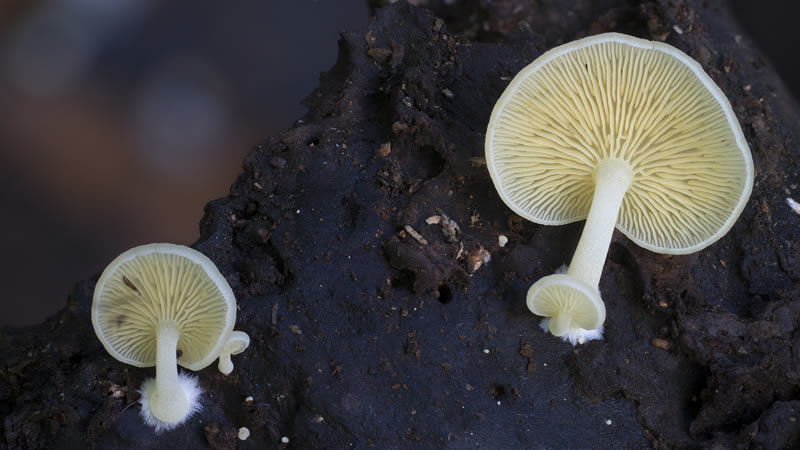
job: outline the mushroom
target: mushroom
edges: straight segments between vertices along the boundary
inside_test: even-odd
[[[122,362],[139,367],[156,366],[156,378],[145,380],[140,391],[141,414],[145,422],[159,432],[176,427],[198,410],[201,391],[195,378],[178,372],[177,364],[195,372],[211,364],[223,350],[230,338],[236,317],[236,304],[233,292],[212,261],[202,254],[188,247],[170,244],[149,244],[128,250],[112,261],[99,278],[94,292],[92,308],[92,322],[97,336],[110,355]]]
[[[231,355],[236,355],[241,353],[246,350],[250,343],[249,335],[241,331],[233,331],[231,335],[219,356],[218,368],[221,373],[228,376],[233,370],[234,366],[231,360]]]
[[[550,49],[515,76],[494,107],[487,130],[485,147],[488,171],[501,198],[516,214],[542,225],[559,225],[587,219],[568,272],[543,277],[530,288],[526,302],[531,312],[547,318],[543,325],[554,335],[576,344],[601,337],[605,311],[598,287],[611,238],[615,227],[633,242],[649,250],[667,254],[684,254],[698,251],[720,239],[736,221],[751,194],[754,172],[750,151],[728,100],[696,61],[672,46],[609,32]]]

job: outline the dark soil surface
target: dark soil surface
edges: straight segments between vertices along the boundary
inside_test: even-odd
[[[429,3],[461,36],[431,12],[403,4],[379,10],[367,30],[342,34],[339,61],[307,100],[310,113],[287,132],[252,149],[228,197],[209,203],[200,225],[202,238],[194,246],[212,259],[231,283],[240,305],[237,327],[252,336],[251,348],[234,359],[235,371],[226,378],[213,365],[199,372],[204,409],[179,429],[156,436],[139,419],[136,389],[154,370],[129,367],[108,356],[93,333],[89,313],[95,278],[76,285],[63,312],[37,327],[1,330],[0,407],[4,445],[11,448],[279,448],[437,448],[647,448],[717,447],[788,448],[800,444],[800,217],[786,205],[786,197],[799,198],[798,111],[767,64],[717,1],[659,0],[635,4],[623,0],[515,1],[477,2],[458,15],[444,2]],[[699,61],[730,99],[750,145],[757,169],[753,194],[739,221],[724,239],[699,253],[669,257],[646,251],[615,233],[600,287],[608,308],[605,339],[574,348],[542,332],[523,302],[527,287],[571,258],[583,225],[544,227],[513,216],[495,193],[483,160],[485,126],[494,103],[512,76],[548,47],[608,30],[671,43]],[[242,425],[253,433],[245,442],[234,437]],[[449,217],[438,225],[425,223],[433,215]],[[500,233],[510,238],[505,248],[497,244]]]

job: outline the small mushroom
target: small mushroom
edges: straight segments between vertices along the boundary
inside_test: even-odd
[[[738,218],[751,193],[754,175],[751,153],[729,102],[699,64],[673,46],[609,32],[552,48],[521,71],[511,82],[493,109],[486,136],[487,169],[502,200],[518,215],[542,225],[559,225],[587,219],[567,273],[543,277],[530,288],[526,302],[531,311],[546,318],[545,326],[552,334],[576,344],[601,337],[605,311],[598,287],[611,238],[615,227],[637,244],[652,251],[669,254],[684,254],[698,251],[720,239]]]
[[[250,343],[249,335],[241,331],[233,331],[230,337],[219,356],[218,368],[221,373],[228,376],[233,370],[234,366],[231,360],[231,355],[238,355],[246,350]]]
[[[94,293],[91,313],[94,329],[99,339],[111,356],[122,362],[139,367],[156,366],[156,377],[146,380],[140,389],[143,420],[158,432],[171,429],[179,425],[200,408],[199,399],[201,391],[195,378],[178,372],[177,363],[190,370],[198,370],[210,365],[222,351],[229,339],[235,322],[237,308],[233,292],[225,279],[206,256],[188,247],[170,244],[149,244],[128,250],[112,261],[98,280]]]
[[[500,248],[505,247],[505,246],[508,242],[508,238],[504,235],[499,235],[498,238],[498,244]]]

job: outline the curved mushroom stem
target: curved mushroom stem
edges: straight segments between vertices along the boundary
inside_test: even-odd
[[[632,181],[633,173],[627,162],[615,159],[601,161],[594,171],[595,189],[591,206],[581,237],[568,270],[567,274],[581,280],[588,285],[597,288],[599,283],[622,201]]]
[[[177,346],[180,336],[177,325],[172,322],[161,322],[157,329],[156,376],[154,386],[143,385],[142,395],[148,397],[149,405],[149,413],[157,420],[164,423],[155,422],[157,430],[161,428],[169,428],[172,423],[176,425],[184,420],[196,409],[194,395],[190,386],[188,390],[178,375],[177,366]]]
[[[231,360],[231,355],[236,355],[241,353],[248,348],[250,341],[249,335],[247,333],[240,331],[233,331],[222,351],[219,356],[218,368],[222,374],[229,375],[233,370],[234,366]]]

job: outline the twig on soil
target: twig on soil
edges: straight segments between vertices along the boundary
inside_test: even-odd
[[[404,230],[422,245],[428,245],[428,241],[409,225],[405,225]]]

